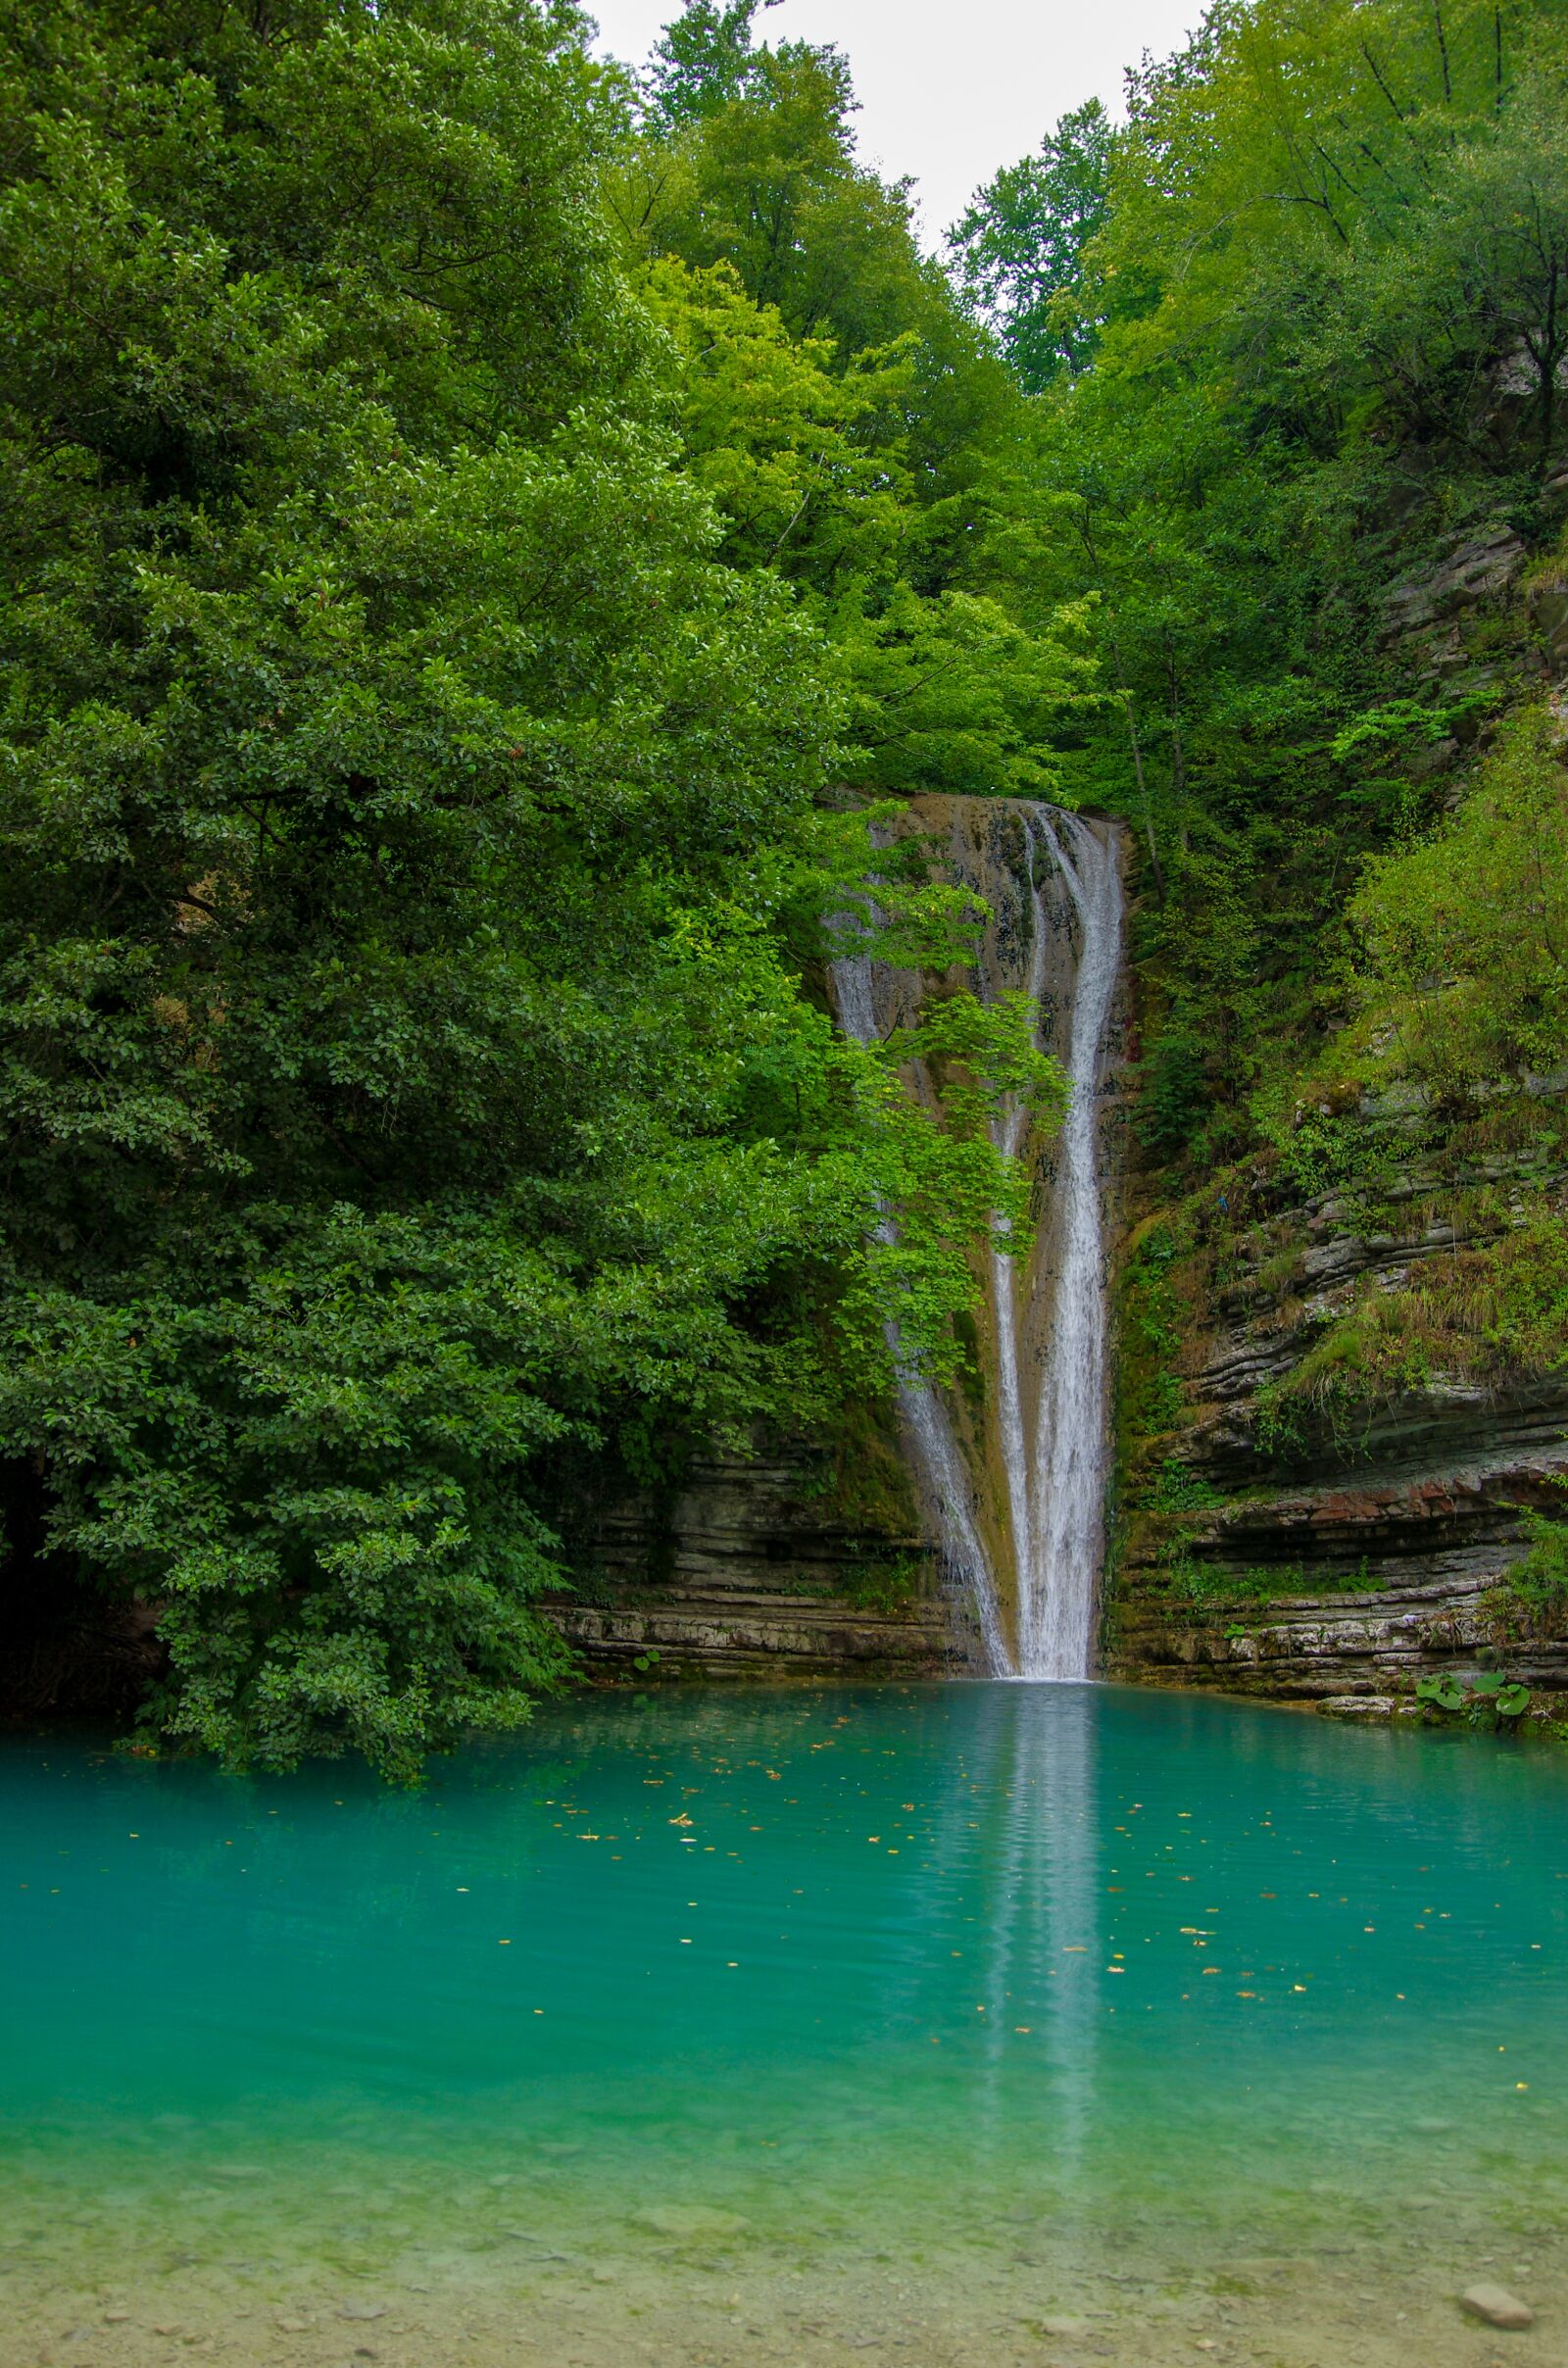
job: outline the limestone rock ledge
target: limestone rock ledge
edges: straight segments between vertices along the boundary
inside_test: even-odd
[[[1279,1700],[1312,1702],[1349,1716],[1351,1703],[1385,1711],[1392,1703],[1410,1704],[1416,1679],[1441,1667],[1474,1667],[1483,1651],[1502,1651],[1510,1674],[1545,1696],[1568,1695],[1568,1639],[1523,1639],[1499,1648],[1486,1600],[1495,1580],[1482,1576],[1381,1586],[1356,1594],[1303,1595],[1273,1601],[1264,1607],[1238,1602],[1218,1609],[1149,1603],[1121,1612],[1106,1673],[1142,1682],[1204,1687]]]
[[[594,1568],[573,1594],[551,1599],[545,1609],[596,1678],[649,1683],[670,1678],[839,1678],[935,1675],[957,1665],[961,1650],[928,1545],[913,1526],[894,1531],[862,1525],[839,1512],[808,1454],[786,1450],[751,1458],[717,1454],[694,1465],[683,1486],[662,1505],[637,1495],[608,1508],[597,1525]]]
[[[1528,1515],[1568,1516],[1568,1371],[1492,1387],[1443,1374],[1365,1406],[1348,1424],[1309,1414],[1287,1436],[1268,1420],[1270,1393],[1298,1367],[1344,1301],[1316,1297],[1284,1319],[1246,1282],[1208,1300],[1213,1329],[1200,1323],[1183,1351],[1180,1412],[1125,1470],[1105,1625],[1105,1674],[1136,1682],[1199,1687],[1327,1706],[1337,1715],[1389,1715],[1411,1704],[1419,1678],[1447,1668],[1463,1675],[1494,1663],[1531,1688],[1540,1714],[1568,1717],[1568,1622],[1538,1614],[1510,1593],[1510,1573],[1529,1550]],[[1431,1254],[1423,1235],[1371,1240],[1321,1224],[1289,1288],[1317,1285],[1327,1271],[1349,1287],[1396,1283]]]

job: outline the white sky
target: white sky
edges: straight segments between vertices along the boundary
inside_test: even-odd
[[[1121,70],[1148,50],[1163,57],[1179,45],[1201,15],[1202,0],[785,0],[756,17],[758,34],[770,41],[793,38],[834,43],[850,57],[860,111],[856,121],[860,155],[890,178],[914,175],[924,243],[931,248],[994,171],[1029,152],[1064,112],[1096,94],[1120,113]],[[681,0],[583,0],[600,25],[602,51],[640,64]]]

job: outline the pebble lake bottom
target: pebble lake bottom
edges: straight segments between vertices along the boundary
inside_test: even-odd
[[[1013,2362],[1565,2363],[1568,2341],[1568,1751],[1466,1734],[1354,1731],[1250,1704],[1109,1687],[954,1686],[672,1692],[546,1705],[520,1739],[472,1746],[405,1795],[341,1764],[267,1782],[126,1758],[59,1735],[0,1742],[0,2364],[112,2368],[173,2360],[403,2368],[868,2361],[974,2368]],[[1465,2313],[1457,2297],[1484,2281],[1523,2300],[1535,2324],[1505,2333]]]

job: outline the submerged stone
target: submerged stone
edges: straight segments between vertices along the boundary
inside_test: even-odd
[[[710,2241],[746,2233],[752,2225],[744,2216],[714,2208],[697,2205],[654,2205],[642,2208],[633,2215],[633,2225],[662,2236],[679,2241]]]
[[[1524,2330],[1534,2325],[1535,2311],[1499,2284],[1484,2281],[1468,2287],[1461,2296],[1461,2306],[1468,2313],[1496,2328],[1507,2330]]]

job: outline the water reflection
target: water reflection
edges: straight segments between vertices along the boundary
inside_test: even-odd
[[[969,1745],[968,1784],[986,1805],[980,1919],[986,1938],[986,2045],[983,2075],[976,2085],[975,2118],[995,2144],[1017,2146],[1019,2087],[1024,2082],[1052,2179],[1067,2194],[1081,2194],[1094,2112],[1102,1988],[1095,1694],[1089,1686],[985,1688]],[[1033,2051],[1019,2052],[1018,2040],[1040,2042],[1049,2077],[1042,2083]]]

